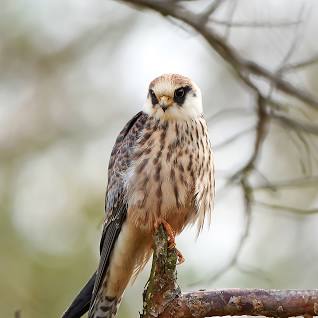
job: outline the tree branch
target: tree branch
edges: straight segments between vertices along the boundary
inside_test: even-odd
[[[318,176],[305,176],[307,177],[303,177],[294,179],[286,180],[274,183],[268,184],[269,183],[263,184],[261,184],[253,187],[254,191],[261,190],[272,190],[276,191],[277,189],[286,188],[294,188],[315,186],[318,185]]]
[[[250,89],[255,99],[255,112],[257,119],[254,146],[248,161],[229,179],[229,183],[235,183],[241,186],[245,207],[245,222],[236,251],[227,264],[211,278],[215,280],[230,268],[237,264],[239,256],[249,235],[249,231],[252,218],[252,206],[256,203],[253,196],[254,192],[250,178],[252,174],[257,172],[257,164],[260,158],[265,138],[268,136],[269,122],[275,122],[298,134],[305,133],[309,136],[317,135],[317,125],[290,117],[285,114],[288,107],[274,99],[272,92],[283,94],[293,98],[316,111],[318,110],[318,97],[294,85],[283,77],[284,73],[292,69],[297,69],[315,63],[315,59],[285,66],[297,45],[298,36],[296,36],[280,66],[274,71],[259,64],[244,56],[214,29],[215,21],[213,13],[224,2],[216,0],[202,12],[191,11],[189,7],[183,1],[157,0],[121,0],[126,3],[142,9],[151,9],[165,17],[189,26],[206,40],[211,48],[230,66],[236,76],[246,87]],[[170,254],[164,246],[161,253],[157,245],[160,240],[160,235],[156,234],[156,240],[152,270],[147,290],[145,291],[143,317],[197,317],[235,315],[258,315],[278,317],[285,317],[301,315],[306,316],[318,315],[318,290],[286,290],[236,289],[192,292],[183,295],[172,281],[176,276],[175,262],[168,265],[167,261],[161,259],[162,256]],[[270,89],[269,93],[264,93],[257,80],[262,80]],[[228,21],[224,24],[228,29],[235,26],[234,22]],[[231,138],[225,142],[225,146],[237,138]],[[165,280],[170,285],[171,289],[165,287]],[[230,114],[232,110],[227,113],[221,113],[222,116]],[[165,278],[168,272],[169,277]]]
[[[242,315],[276,317],[286,317],[310,315],[311,316],[318,315],[318,290],[275,290],[253,289],[227,289],[223,290],[202,291],[187,293],[175,299],[159,317],[164,318],[180,317],[185,318],[199,318],[217,316],[238,316]]]
[[[310,316],[318,315],[318,290],[276,290],[254,289],[226,289],[207,291],[199,291],[182,294],[176,282],[177,273],[176,270],[177,254],[175,249],[168,249],[168,245],[167,236],[162,226],[160,226],[154,238],[154,254],[151,272],[148,284],[144,293],[144,306],[142,318],[149,318],[153,317],[164,318],[173,318],[177,317],[190,318],[199,318],[217,316],[238,316],[242,315],[275,317]]]
[[[308,209],[304,209],[293,207],[280,205],[268,203],[266,202],[257,201],[253,201],[253,204],[263,207],[268,208],[272,210],[279,211],[283,211],[295,214],[302,215],[302,216],[307,215],[318,214],[318,208]]]
[[[282,78],[275,73],[252,61],[245,58],[239,54],[237,50],[228,43],[224,41],[222,37],[218,35],[210,25],[206,23],[206,19],[202,19],[202,14],[196,14],[187,9],[177,1],[171,1],[163,0],[159,1],[147,0],[121,0],[124,2],[134,5],[142,9],[151,9],[166,17],[171,17],[183,22],[190,26],[205,38],[205,39],[214,50],[222,57],[224,61],[228,63],[243,82],[247,84],[246,80],[250,81],[249,77],[252,75],[265,80],[271,83],[272,87],[292,97],[299,99],[317,111],[318,108],[318,99],[309,93],[295,86]]]
[[[294,63],[286,64],[286,65],[282,67],[282,72],[284,72],[295,71],[295,70],[304,68],[309,66],[313,66],[313,65],[318,63],[318,54],[315,55],[307,60],[302,61]]]
[[[165,310],[166,306],[172,301],[181,293],[180,289],[176,283],[176,270],[177,256],[176,249],[168,249],[168,244],[167,235],[164,230],[162,224],[157,231],[154,238],[154,250],[151,273],[143,295],[143,311],[142,318],[147,318],[156,317]]]

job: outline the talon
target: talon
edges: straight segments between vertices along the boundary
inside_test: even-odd
[[[175,248],[176,245],[175,240],[175,233],[173,229],[169,223],[163,219],[162,219],[157,223],[162,224],[167,234],[168,238],[168,248],[171,249]]]
[[[176,248],[175,237],[175,232],[171,226],[166,220],[162,219],[160,219],[155,225],[156,228],[158,228],[160,224],[162,224],[167,234],[168,238],[168,249],[176,249],[176,252],[178,260],[177,265],[178,265],[182,264],[185,260],[185,259],[180,251]]]
[[[168,249],[172,249],[176,247],[176,245],[175,241],[171,241],[171,243],[168,239]]]
[[[178,265],[182,264],[185,260],[185,259],[182,254],[177,248],[176,250],[178,261],[177,265]]]

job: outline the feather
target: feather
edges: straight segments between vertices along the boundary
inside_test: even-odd
[[[106,196],[106,203],[105,210],[106,216],[100,246],[100,262],[98,270],[94,274],[74,300],[70,306],[63,315],[62,318],[78,318],[87,312],[92,304],[93,304],[110,262],[110,256],[123,224],[126,218],[127,210],[127,204],[125,201],[125,189],[124,182],[118,177],[118,173],[122,173],[127,168],[128,164],[129,156],[122,156],[122,153],[131,151],[129,143],[133,142],[137,139],[136,133],[131,133],[134,129],[137,122],[141,121],[140,125],[148,117],[145,113],[139,112],[126,124],[118,136],[112,151],[108,168],[108,186]]]
[[[80,317],[88,311],[90,304],[94,285],[95,281],[96,273],[94,273],[90,279],[83,288],[73,301],[70,306],[64,313],[61,318],[78,318]]]
[[[91,306],[94,304],[97,293],[105,276],[110,260],[110,256],[116,241],[121,230],[122,225],[126,217],[127,211],[127,206],[125,203],[117,212],[115,219],[110,221],[108,225],[105,226],[106,230],[103,231],[101,254],[99,266],[97,273],[93,292],[91,300]]]

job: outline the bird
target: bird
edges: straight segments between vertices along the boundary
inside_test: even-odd
[[[213,153],[207,125],[203,113],[201,89],[190,78],[177,74],[164,74],[151,81],[143,108],[127,123],[119,134],[111,153],[108,169],[108,179],[105,202],[105,217],[100,246],[100,259],[98,268],[67,310],[63,314],[62,318],[79,318],[88,310],[88,318],[108,318],[115,317],[124,292],[129,282],[134,280],[152,255],[153,236],[161,223],[167,232],[170,248],[175,248],[175,236],[181,233],[186,226],[197,223],[197,234],[201,231],[206,219],[210,222],[213,207],[215,186]],[[182,254],[178,252],[179,263],[184,261]]]

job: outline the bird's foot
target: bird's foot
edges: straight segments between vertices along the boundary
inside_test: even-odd
[[[185,260],[185,259],[180,251],[176,248],[175,237],[175,232],[171,226],[166,220],[162,219],[161,218],[159,223],[158,221],[158,225],[162,224],[168,236],[168,249],[171,249],[175,248],[178,259],[178,261],[177,265],[178,265],[182,264]]]
[[[168,238],[168,248],[171,249],[175,248],[176,247],[175,238],[175,232],[171,226],[168,222],[162,219],[161,219],[159,224],[162,224],[167,234]]]
[[[185,259],[182,254],[177,248],[176,250],[178,261],[177,265],[178,265],[182,264],[185,260]]]

